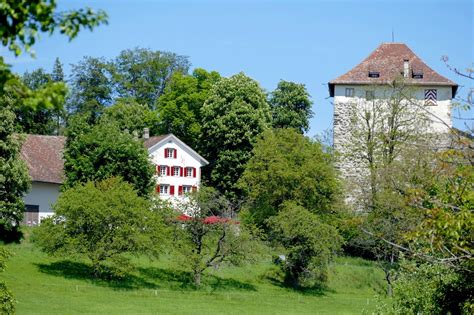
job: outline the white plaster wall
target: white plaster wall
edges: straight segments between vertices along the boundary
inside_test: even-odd
[[[185,171],[184,169],[183,177],[179,176],[163,176],[155,175],[157,185],[162,184],[167,184],[174,187],[174,195],[160,195],[160,198],[173,201],[173,199],[179,199],[183,200],[186,196],[178,196],[178,187],[183,185],[199,187],[201,180],[201,166],[203,166],[200,161],[193,156],[192,152],[185,147],[175,142],[172,139],[167,142],[154,147],[150,155],[152,162],[155,166],[159,165],[163,165],[171,167],[175,166],[184,167],[192,167],[196,168],[196,177],[186,177]],[[177,150],[177,158],[165,158],[165,148],[172,148]]]
[[[40,223],[43,218],[53,215],[53,211],[51,206],[55,203],[59,195],[60,191],[60,186],[59,184],[39,182],[33,182],[30,190],[23,198],[25,204],[34,205],[39,205],[39,217]]]

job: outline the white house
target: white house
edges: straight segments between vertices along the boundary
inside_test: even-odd
[[[63,154],[66,138],[61,136],[28,135],[21,151],[21,157],[27,164],[32,181],[31,189],[23,198],[26,206],[24,224],[33,225],[40,223],[43,218],[53,214],[52,206],[56,201],[59,195],[61,185],[64,179],[64,167]],[[145,132],[144,146],[148,149],[151,161],[156,166],[156,173],[155,178],[157,183],[156,192],[162,198],[173,202],[180,199],[185,198],[185,194],[199,188],[201,180],[201,168],[209,163],[206,160],[175,136],[171,134],[161,136],[147,137]]]
[[[187,194],[195,190],[199,187],[201,180],[201,168],[207,165],[208,161],[206,160],[174,135],[170,134],[168,135],[151,137],[145,140],[145,145],[148,149],[152,162],[156,167],[156,182],[157,180],[156,192],[164,199],[172,201],[182,198]]]

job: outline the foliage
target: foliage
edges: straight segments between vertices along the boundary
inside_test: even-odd
[[[310,140],[293,129],[276,129],[263,132],[256,142],[250,159],[238,184],[248,196],[247,208],[252,221],[259,225],[264,225],[265,220],[271,216],[276,215],[282,203],[286,201],[293,201],[314,213],[325,215],[336,212],[335,205],[339,189],[335,171],[332,165],[331,156],[323,152],[321,144]]]
[[[9,241],[13,238],[19,237],[19,225],[23,218],[24,204],[22,197],[28,190],[30,186],[30,179],[27,167],[25,163],[20,157],[20,152],[23,139],[21,135],[14,133],[14,123],[15,115],[4,104],[0,104],[0,121],[3,121],[0,125],[0,232],[1,230],[0,238],[4,241]]]
[[[65,81],[65,77],[63,69],[63,66],[58,57],[57,59],[56,57],[51,75],[51,77],[52,81],[57,82],[63,82]]]
[[[141,140],[135,139],[132,135],[122,132],[116,124],[106,123],[101,123],[94,126],[87,125],[86,121],[87,117],[80,116],[76,119],[71,121],[66,134],[68,137],[64,153],[65,164],[64,165],[66,177],[64,187],[72,187],[79,183],[101,180],[114,176],[120,176],[127,182],[133,185],[140,196],[147,196],[152,190],[154,186],[154,168],[148,157],[148,153]]]
[[[248,227],[241,226],[231,218],[234,210],[232,204],[222,195],[215,190],[210,188],[202,187],[200,191],[191,195],[177,207],[182,214],[176,219],[173,246],[183,259],[181,264],[191,271],[195,285],[199,287],[201,283],[201,274],[210,267],[216,268],[225,263],[238,265],[247,260],[258,253],[258,246],[256,232]]]
[[[148,106],[137,103],[134,99],[118,99],[115,104],[105,109],[101,118],[101,123],[115,123],[123,131],[127,131],[132,134],[136,134],[141,137],[145,128],[150,128],[151,130],[155,130],[158,123],[158,118],[155,112],[151,111]]]
[[[117,58],[112,63],[112,73],[117,93],[120,97],[131,98],[135,99],[138,103],[147,105],[151,110],[160,96],[164,93],[166,86],[174,73],[178,73],[187,74],[190,64],[187,57],[178,55],[170,52],[152,51],[148,49],[140,48],[123,50]]]
[[[186,75],[180,72],[174,73],[164,91],[163,95],[159,98],[156,106],[160,123],[158,133],[163,134],[173,133],[175,135],[193,148],[198,148],[198,140],[201,135],[201,109],[209,94],[210,89],[220,78],[220,74],[214,71],[210,72],[199,68],[194,70],[192,75]]]
[[[231,198],[236,198],[239,194],[239,190],[236,184],[244,170],[245,164],[249,160],[254,143],[258,135],[269,126],[270,118],[270,110],[263,91],[257,82],[241,73],[228,78],[223,78],[214,85],[206,101],[201,110],[202,120],[201,149],[202,155],[208,159],[210,164],[207,168],[207,180],[216,188]]]
[[[274,128],[293,128],[302,133],[309,131],[309,120],[313,115],[311,108],[312,104],[309,93],[308,93],[304,84],[299,84],[292,82],[281,80],[278,84],[277,88],[272,92],[269,99],[269,103],[271,107],[273,119],[272,124]]]
[[[31,1],[19,0],[5,0],[0,7],[0,35],[2,44],[17,55],[21,54],[22,50],[29,52],[31,48],[39,37],[41,32],[52,34],[55,30],[59,29],[61,34],[68,36],[70,40],[76,37],[81,28],[87,28],[91,30],[95,27],[103,23],[107,23],[107,16],[105,12],[101,10],[96,12],[90,8],[67,11],[57,11],[57,5],[56,0],[37,0]]]
[[[24,106],[22,92],[15,94],[18,100],[13,108],[17,117],[16,123],[19,130],[29,134],[42,134],[47,135],[58,134],[61,120],[64,116],[64,106],[67,89],[64,83],[52,81],[52,75],[40,68],[30,73],[28,71],[23,75],[22,80],[25,86],[35,92],[41,92],[47,97],[47,91],[51,91],[52,95],[56,94],[51,105],[46,107],[38,107],[34,109]]]
[[[272,230],[271,238],[281,244],[286,252],[285,258],[281,265],[282,270],[285,272],[285,281],[292,286],[296,288],[301,286],[306,287],[320,286],[327,281],[327,268],[336,251],[340,249],[342,239],[335,228],[321,222],[317,215],[310,212],[301,206],[292,201],[287,201],[282,204],[280,212],[275,216],[268,218],[268,224]]]
[[[115,268],[111,271],[118,276],[129,267],[129,258],[124,254],[145,254],[156,257],[165,237],[161,218],[151,211],[151,203],[138,195],[131,185],[118,178],[112,177],[95,183],[91,182],[80,184],[61,193],[54,207],[55,215],[43,220],[41,225],[33,231],[33,240],[39,248],[48,254],[68,258],[86,256],[92,263],[96,278],[105,272],[107,263]]]
[[[7,287],[4,281],[0,281],[0,312],[3,314],[15,314],[15,308],[16,301],[15,301],[11,292]],[[0,246],[0,272],[5,271],[6,265],[6,260],[12,255],[10,251],[8,251],[4,246]]]
[[[112,103],[113,85],[110,73],[110,65],[102,58],[85,57],[78,64],[72,65],[70,82],[71,92],[67,106],[70,113],[78,113],[89,114],[89,123],[96,123],[99,117],[106,106]]]

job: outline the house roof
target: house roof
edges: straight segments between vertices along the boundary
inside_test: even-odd
[[[163,143],[168,141],[172,139],[174,141],[187,150],[189,154],[191,154],[195,158],[200,161],[202,165],[207,165],[210,163],[209,162],[178,138],[172,134],[166,134],[168,135],[163,135],[159,136],[151,137],[145,141],[145,145],[150,153],[151,152],[156,148]]]
[[[66,138],[62,136],[29,135],[28,135],[21,149],[21,156],[28,166],[29,174],[33,181],[53,183],[62,183],[64,178],[64,167],[63,154]]]
[[[23,144],[21,151],[21,156],[28,166],[29,173],[33,181],[62,184],[64,179],[64,164],[63,155],[66,137],[60,136],[32,135],[27,135],[26,141]],[[173,135],[170,134],[166,135],[154,136],[144,140],[144,145],[149,152],[158,144],[165,140],[173,139],[185,148],[205,165],[208,165],[207,161],[183,142]]]
[[[427,85],[448,86],[452,86],[452,96],[454,97],[456,93],[458,85],[454,82],[437,73],[422,61],[406,44],[400,43],[383,43],[364,60],[349,71],[333,80],[328,83],[330,95],[330,97],[334,97],[334,85],[338,85],[348,84],[352,85],[357,84],[363,85],[370,84],[387,84],[392,82],[403,74],[404,65],[404,61],[408,60],[410,75],[406,80],[409,84],[420,85]],[[413,78],[410,73],[423,73],[423,78]],[[379,77],[369,77],[368,72],[379,72]]]

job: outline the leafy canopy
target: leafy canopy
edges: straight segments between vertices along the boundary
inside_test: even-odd
[[[339,187],[335,171],[332,165],[331,156],[327,153],[323,152],[321,144],[310,140],[293,129],[275,129],[265,131],[257,140],[250,159],[240,180],[239,185],[247,195],[248,199],[246,207],[251,220],[259,225],[265,225],[265,220],[277,214],[282,203],[286,201],[293,201],[314,213],[323,215],[331,213],[335,210],[335,202],[339,191]]]
[[[263,91],[257,82],[244,74],[240,73],[229,78],[223,78],[214,85],[201,111],[202,119],[202,132],[200,142],[202,147],[201,152],[209,161],[207,178],[210,183],[219,190],[232,198],[236,198],[239,193],[236,183],[244,171],[245,163],[249,160],[254,143],[258,135],[270,126],[270,109]]]
[[[39,37],[41,33],[47,33],[52,34],[55,30],[59,29],[60,33],[66,35],[70,40],[76,37],[81,28],[87,28],[90,30],[99,25],[107,22],[107,15],[104,11],[100,10],[96,12],[90,8],[66,11],[57,11],[57,5],[56,0],[4,0],[0,6],[0,36],[3,46],[5,46],[16,55],[20,55],[22,51],[31,52],[31,48]]]

